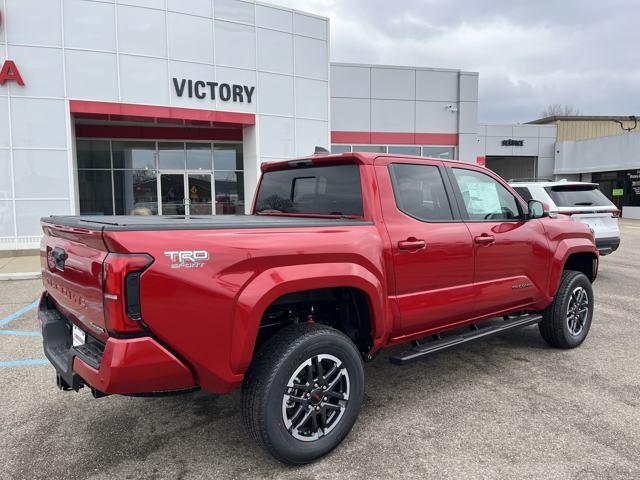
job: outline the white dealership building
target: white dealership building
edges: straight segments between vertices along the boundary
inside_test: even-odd
[[[4,0],[0,2],[0,251],[36,248],[41,234],[38,218],[53,214],[236,214],[249,210],[261,163],[311,154],[317,145],[338,151],[363,150],[431,156],[498,165],[518,156],[525,177],[554,174],[555,125],[478,125],[478,74],[459,70],[330,63],[328,18],[249,0]]]

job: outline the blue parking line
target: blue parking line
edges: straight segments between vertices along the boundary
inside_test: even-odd
[[[24,336],[28,336],[41,337],[42,335],[40,332],[36,331],[25,331],[5,330],[0,330],[0,335],[7,335]]]
[[[37,307],[39,303],[39,300],[37,300],[32,303],[7,316],[0,320],[0,327],[1,327],[18,318],[33,309]]]
[[[0,367],[28,366],[31,365],[42,365],[49,364],[49,361],[45,359],[24,359],[26,360],[4,361],[0,361]]]

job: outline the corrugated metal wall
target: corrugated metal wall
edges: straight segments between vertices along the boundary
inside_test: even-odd
[[[619,124],[611,120],[583,121],[572,121],[563,120],[555,122],[558,127],[557,140],[559,142],[567,140],[581,140],[599,137],[621,135],[627,133],[621,129]],[[630,121],[624,121],[625,127],[633,127],[634,122]],[[640,132],[640,126],[635,130]]]

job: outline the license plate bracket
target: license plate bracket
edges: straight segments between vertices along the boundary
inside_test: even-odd
[[[80,328],[74,324],[72,326],[72,346],[74,347],[78,346],[83,345],[86,343],[86,333]]]

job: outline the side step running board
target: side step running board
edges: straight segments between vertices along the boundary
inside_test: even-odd
[[[431,354],[473,341],[502,333],[511,330],[524,327],[538,323],[542,320],[542,316],[537,314],[528,314],[505,320],[484,326],[477,325],[478,328],[460,334],[448,336],[444,338],[424,343],[390,357],[391,363],[398,365],[403,365]]]

